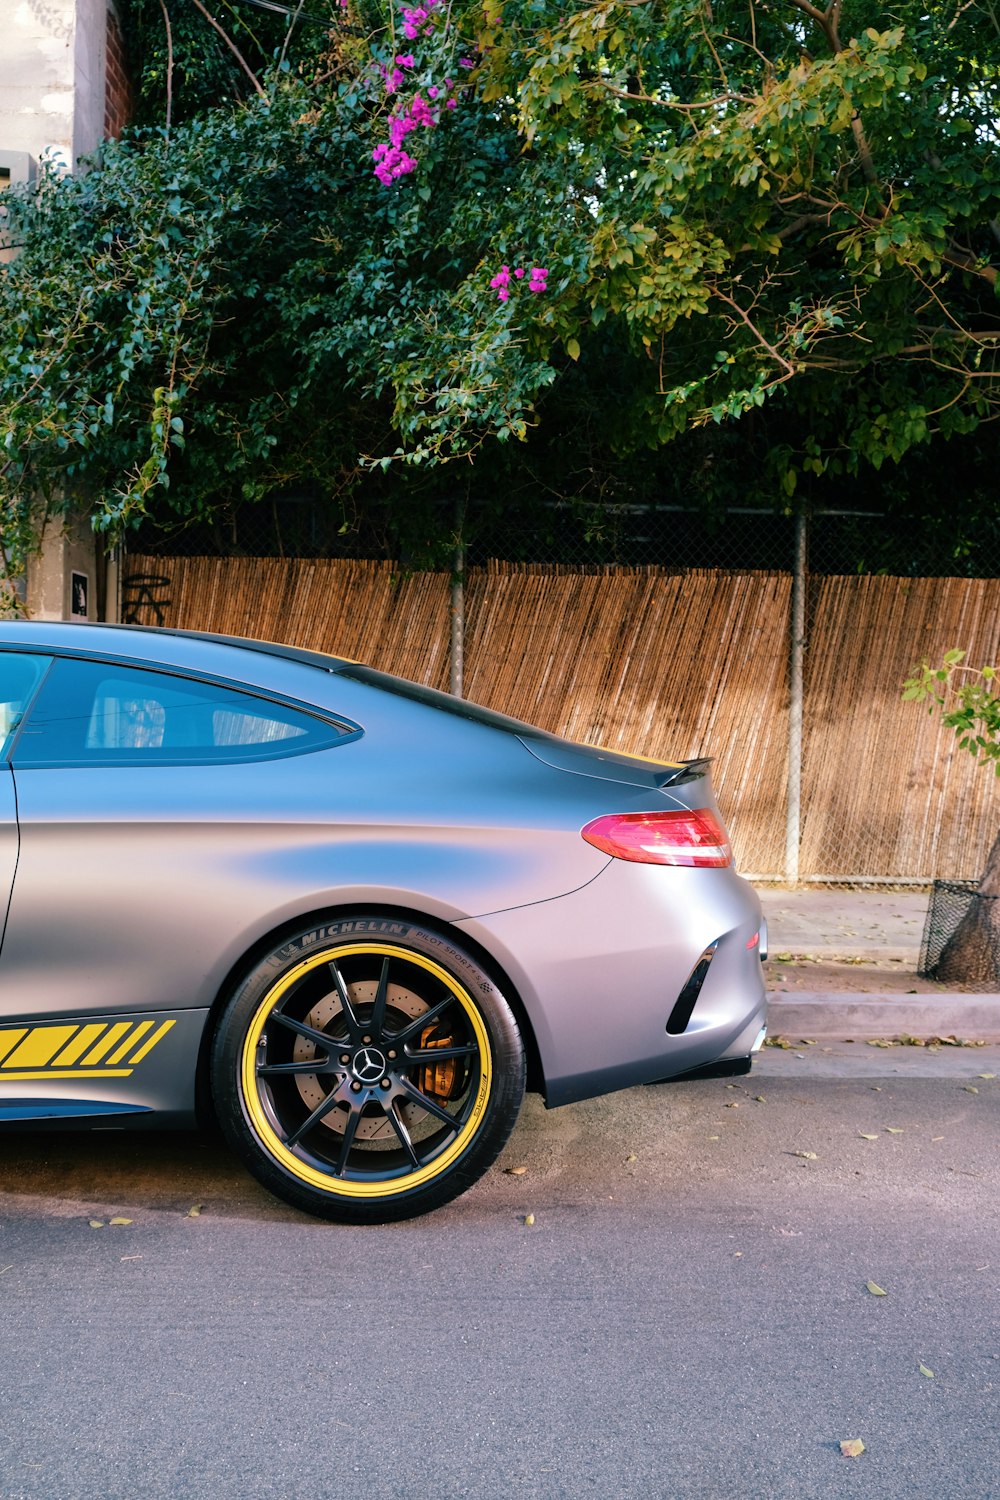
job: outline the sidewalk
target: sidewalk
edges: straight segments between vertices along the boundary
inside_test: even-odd
[[[771,1037],[864,1040],[909,1037],[1000,1041],[1000,994],[973,993],[917,977],[916,968],[929,896],[927,892],[843,891],[815,888],[791,891],[762,888],[758,891],[768,924],[769,959],[764,968],[769,997],[769,1032]]]

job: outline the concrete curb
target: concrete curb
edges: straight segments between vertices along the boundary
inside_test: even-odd
[[[918,996],[872,993],[862,995],[833,992],[800,992],[792,996],[768,995],[768,1032],[771,1037],[780,1036],[794,1040],[818,1038],[842,1040],[869,1039],[907,1035],[919,1037],[947,1036],[992,1042],[1000,1041],[1000,994]]]

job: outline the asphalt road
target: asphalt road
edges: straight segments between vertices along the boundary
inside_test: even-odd
[[[428,1219],[362,1231],[313,1223],[268,1199],[212,1139],[165,1137],[7,1135],[0,1175],[0,1494],[3,1500],[314,1497],[563,1497],[884,1497],[985,1500],[1000,1495],[1000,1193],[1000,1080],[1000,1049],[921,1052],[856,1048],[766,1054],[752,1079],[644,1089],[550,1113],[531,1100],[499,1165],[464,1199]],[[862,1456],[842,1457],[839,1441],[862,1438]]]

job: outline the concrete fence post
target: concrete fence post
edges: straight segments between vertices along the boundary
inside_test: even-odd
[[[797,885],[800,878],[804,674],[804,658],[806,643],[806,601],[808,558],[808,534],[806,513],[803,507],[796,515],[790,619],[789,711],[788,734],[788,784],[786,814],[785,877],[789,884]]]

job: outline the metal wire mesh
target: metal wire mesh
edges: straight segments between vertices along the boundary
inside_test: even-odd
[[[976,881],[955,881],[935,880],[933,886],[922,938],[918,971],[921,976],[963,983],[967,988],[988,992],[1000,991],[1000,909],[997,897],[981,894]]]
[[[526,498],[513,497],[501,507],[466,505],[461,533],[468,567],[493,560],[582,567],[639,566],[792,572],[795,547],[796,516],[779,508],[730,506],[724,509],[624,503],[595,507],[556,500],[540,501],[534,492]],[[342,510],[312,495],[293,494],[224,506],[211,519],[168,526],[145,524],[130,541],[130,550],[147,556],[342,557],[389,560],[409,567],[412,545],[402,545],[384,511],[346,516]],[[819,508],[808,511],[808,571],[810,576],[1000,577],[1000,539],[988,519],[948,531],[878,510]],[[446,566],[455,531],[455,504],[446,498],[434,512],[438,563]],[[815,589],[810,596],[811,615],[816,613]]]

